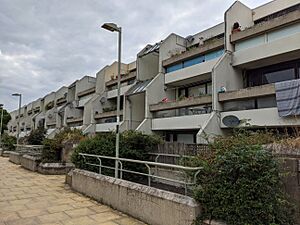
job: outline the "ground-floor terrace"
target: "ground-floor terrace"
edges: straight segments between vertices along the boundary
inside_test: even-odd
[[[65,183],[65,175],[43,175],[26,170],[19,166],[9,162],[7,158],[0,157],[0,225],[51,225],[138,225],[142,225],[142,223],[108,207],[72,191]]]

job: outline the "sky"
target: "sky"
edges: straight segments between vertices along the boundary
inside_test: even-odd
[[[147,44],[152,44],[164,39],[171,33],[175,33],[185,37],[222,22],[224,13],[235,0],[143,0],[37,0],[0,0],[0,103],[4,104],[6,109],[12,111],[18,107],[18,99],[10,95],[15,92],[22,93],[22,105],[26,104],[62,87],[70,85],[74,81],[86,75],[93,76],[103,67],[110,64],[117,59],[117,34],[99,28],[105,22],[113,22],[121,26],[123,31],[122,45],[122,62],[128,63],[134,61],[138,52]],[[240,0],[252,9],[271,0]]]

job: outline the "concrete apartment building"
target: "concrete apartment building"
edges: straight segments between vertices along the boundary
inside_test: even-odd
[[[276,97],[275,82],[292,81],[300,77],[300,0],[275,0],[252,10],[237,0],[224,14],[224,22],[196,34],[184,37],[172,33],[162,41],[152,45],[147,45],[137,54],[136,61],[128,64],[122,63],[121,70],[121,131],[128,130],[135,130],[147,133],[155,133],[161,135],[167,142],[200,143],[206,143],[207,136],[224,135],[232,131],[232,126],[246,126],[251,125],[257,128],[283,128],[300,125],[300,119],[294,116],[279,116]],[[48,131],[49,136],[64,126],[79,128],[86,134],[114,131],[116,126],[117,76],[117,61],[110,65],[106,66],[97,73],[95,78],[86,76],[67,87],[61,89],[25,106],[21,110],[21,126],[24,132],[43,124]],[[9,125],[9,130],[12,134],[16,134],[18,110],[11,112],[12,119]]]

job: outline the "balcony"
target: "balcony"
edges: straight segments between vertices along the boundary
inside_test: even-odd
[[[284,15],[259,24],[258,24],[246,29],[239,32],[236,32],[231,35],[231,42],[234,43],[260,35],[265,33],[265,32],[284,27],[294,23],[296,23],[300,21],[300,11],[296,9],[296,11],[291,12]]]
[[[48,126],[52,126],[56,125],[56,121],[47,121],[46,124]]]
[[[233,66],[238,66],[242,68],[254,68],[272,64],[277,62],[288,61],[299,58],[300,48],[300,12],[299,10],[285,15],[263,23],[259,24],[240,32],[237,32],[231,35],[231,40],[234,45],[235,43],[235,51],[233,55]]]
[[[172,130],[199,129],[205,122],[209,117],[211,110],[212,96],[202,96],[198,97],[190,98],[175,102],[159,103],[160,104],[150,105],[150,109],[153,113],[152,126],[152,130]]]
[[[259,109],[272,108],[277,107],[275,92],[275,84],[268,84],[254,87],[247,88],[235,91],[232,91],[223,93],[219,93],[219,102],[223,103],[223,112],[232,111],[239,111]]]
[[[106,123],[96,124],[96,132],[110,132],[115,130],[116,128],[117,123],[115,122],[111,123]]]
[[[231,101],[236,100],[253,98],[257,97],[261,97],[266,96],[275,95],[275,85],[273,84],[266,84],[268,85],[264,85],[253,87],[247,88],[234,91],[231,91],[217,94],[219,95],[219,102]]]
[[[279,117],[277,109],[277,107],[273,107],[271,108],[266,108],[258,109],[246,110],[238,111],[222,112],[221,115],[221,122],[223,119],[225,117],[231,115],[235,116],[241,120],[247,120],[247,124],[248,122],[251,126],[262,127],[262,128],[269,127],[269,128],[276,127],[300,126],[300,119],[296,117]],[[221,123],[221,128],[229,128],[222,122]],[[240,127],[246,126],[246,124],[241,124]]]
[[[68,123],[82,123],[83,122],[83,118],[76,118],[68,117],[66,121]]]
[[[108,91],[107,92],[107,97],[108,99],[112,98],[116,98],[117,96],[117,94],[118,90],[116,89]],[[133,85],[133,84],[129,85],[123,86],[120,88],[120,94],[121,96],[125,94]]]
[[[40,111],[40,107],[38,107],[40,106],[36,107],[33,109],[34,113],[39,113]]]
[[[163,67],[173,64],[177,62],[183,61],[185,59],[192,58],[198,55],[205,54],[203,53],[214,51],[214,50],[222,48],[224,44],[224,38],[218,38],[220,39],[215,38],[214,40],[213,38],[210,40],[205,41],[203,45],[201,45],[198,47],[193,48],[178,55],[172,57],[163,61],[162,63]]]
[[[94,116],[95,119],[101,119],[111,117],[115,117],[117,114],[117,110],[113,110],[115,111],[104,112],[102,113],[98,113],[96,112]],[[120,111],[120,115],[123,115],[123,111]]]
[[[121,75],[121,83],[125,82],[132,79],[136,78],[136,71],[132,72],[128,73],[130,74]],[[112,86],[117,85],[118,81],[117,79],[113,79],[107,82],[106,83],[106,87],[108,87]]]
[[[163,102],[156,104],[150,105],[150,110],[151,112],[167,110],[173,109],[177,109],[192,106],[203,105],[212,103],[212,96],[210,95],[204,95],[206,96],[193,97],[184,99],[179,101],[167,102]]]
[[[181,85],[185,84],[184,82],[186,81],[190,83],[196,81],[200,79],[201,80],[210,79],[210,72],[211,74],[213,68],[217,62],[219,58],[215,58],[217,59],[209,60],[209,61],[197,64],[171,72],[165,74],[165,84]]]
[[[210,113],[207,114],[191,115],[173,117],[165,118],[158,118],[152,119],[152,130],[183,130],[200,129],[210,117]]]
[[[67,99],[64,97],[57,99],[56,104],[58,106],[59,106],[67,102]]]
[[[93,88],[90,88],[86,90],[80,92],[76,95],[80,98],[81,97],[95,93],[95,87],[91,87]]]

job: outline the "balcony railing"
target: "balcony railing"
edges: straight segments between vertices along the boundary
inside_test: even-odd
[[[135,70],[134,72],[131,72],[122,76],[121,74],[121,83],[132,79],[136,77],[137,74]],[[118,81],[117,79],[113,79],[111,80],[107,82],[106,81],[106,85],[107,87],[116,85]]]
[[[300,10],[297,10],[290,13],[284,15],[265,22],[258,24],[246,29],[239,32],[236,32],[231,35],[231,42],[233,43],[259,35],[278,28],[281,27],[289,25],[300,21]]]
[[[236,100],[259,97],[266,96],[275,95],[275,85],[273,84],[266,84],[268,85],[264,85],[252,87],[247,88],[234,91],[225,92],[223,93],[219,93],[219,101],[222,102]]]
[[[179,62],[189,58],[192,58],[198,55],[202,55],[202,54],[216,50],[222,48],[224,45],[224,38],[218,38],[220,39],[215,38],[217,39],[212,39],[204,43],[204,44],[194,48],[186,51],[167,59],[162,62],[163,66],[164,67],[168,66],[177,62]]]
[[[61,105],[67,102],[67,99],[64,97],[62,98],[57,99],[56,104],[57,105]]]
[[[78,123],[83,122],[83,118],[67,118],[66,122],[67,120],[67,123]]]
[[[95,119],[100,119],[104,118],[113,117],[117,115],[117,110],[112,111],[100,113],[98,113],[96,112],[94,116]],[[120,114],[121,115],[123,115],[123,111],[121,109]]]
[[[167,110],[159,111],[154,112],[153,117],[156,118],[167,118],[174,117],[189,116],[196,115],[207,114],[212,112],[212,106],[210,105],[200,105],[202,106],[187,107],[176,109],[171,109]]]
[[[206,95],[204,96],[194,97],[188,98],[178,101],[167,102],[163,102],[156,104],[150,105],[150,111],[154,112],[157,111],[161,111],[165,110],[176,109],[193,106],[203,105],[212,103],[212,96],[210,95]]]
[[[78,97],[82,97],[90,94],[95,93],[95,89],[96,91],[95,87],[91,87],[93,88],[90,88],[84,91],[79,92],[77,95]]]

